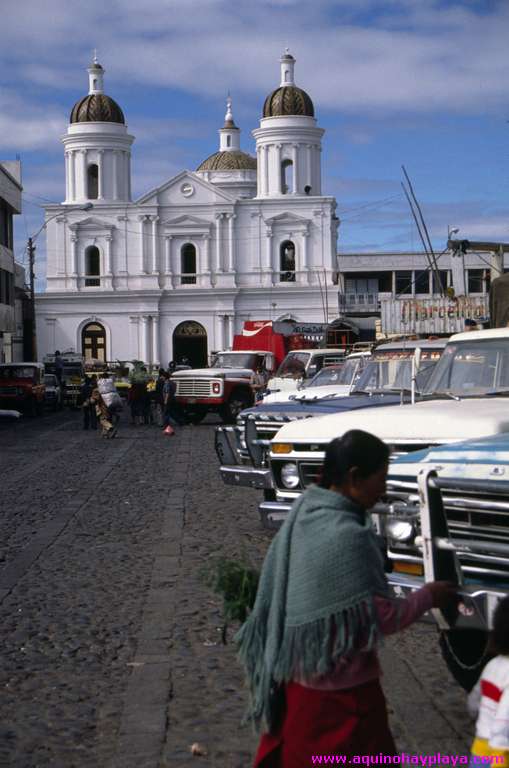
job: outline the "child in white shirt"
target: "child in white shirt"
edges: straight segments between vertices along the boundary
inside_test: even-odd
[[[471,749],[471,757],[499,757],[498,761],[490,763],[498,768],[509,768],[509,597],[505,597],[498,604],[495,610],[493,625],[488,649],[496,655],[486,664],[477,683],[468,696],[468,707],[472,716],[477,716],[475,736]],[[480,765],[480,760],[472,760],[470,765]]]

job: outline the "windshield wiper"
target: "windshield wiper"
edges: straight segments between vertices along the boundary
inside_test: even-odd
[[[503,396],[509,396],[509,388],[505,389],[501,389],[493,390],[486,391],[483,395],[492,397]]]

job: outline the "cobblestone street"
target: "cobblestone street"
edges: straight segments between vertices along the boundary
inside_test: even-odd
[[[222,610],[220,602],[204,583],[204,572],[212,556],[222,553],[234,558],[246,553],[259,566],[272,535],[260,528],[257,512],[258,493],[226,488],[220,481],[213,445],[213,422],[181,429],[174,438],[165,437],[157,427],[130,427],[124,418],[115,441],[100,440],[98,433],[81,430],[80,415],[67,412],[0,426],[2,489],[0,543],[0,689],[0,766],[20,768],[178,768],[191,765],[219,768],[248,768],[256,743],[250,730],[240,726],[245,704],[242,676],[232,645],[221,643]],[[422,625],[386,642],[383,652],[384,682],[399,750],[414,753],[467,754],[472,732],[463,692],[454,683],[440,657],[434,628]],[[194,757],[189,750],[194,741],[203,745],[208,754]]]

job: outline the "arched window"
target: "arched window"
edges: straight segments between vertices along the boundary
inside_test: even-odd
[[[85,286],[87,287],[100,286],[100,254],[99,249],[95,246],[88,246],[85,251]]]
[[[106,353],[106,335],[104,327],[97,322],[90,322],[82,329],[82,354],[86,360],[95,359],[104,362],[107,360]]]
[[[289,71],[287,70],[285,70],[284,75],[284,80],[285,82],[289,82]]]
[[[90,199],[98,199],[98,164],[92,164],[88,166],[87,177],[87,197]]]
[[[181,284],[196,284],[196,249],[194,245],[190,243],[185,243],[181,249]]]
[[[227,147],[231,147],[231,136],[229,135],[227,135],[226,139],[226,143]]]
[[[288,240],[283,242],[280,247],[280,282],[295,282],[295,246],[293,242]]]
[[[281,165],[281,188],[282,194],[288,194],[293,188],[293,162],[289,159],[285,159]]]

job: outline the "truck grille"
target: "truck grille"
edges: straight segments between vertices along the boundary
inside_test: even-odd
[[[177,390],[176,394],[179,396],[188,397],[209,397],[211,394],[210,390],[211,388],[211,382],[207,379],[193,379],[182,379],[177,382]]]
[[[495,491],[491,493],[477,490],[474,483],[467,487],[464,480],[457,480],[459,487],[455,489],[450,487],[442,489],[442,497],[448,523],[450,537],[466,544],[470,541],[501,543],[509,544],[509,498]],[[488,553],[459,553],[458,557],[463,571],[471,577],[483,575],[508,577],[509,573],[509,560],[494,551],[492,555]],[[388,484],[387,499],[390,503],[399,502],[418,512],[417,483],[390,478]],[[401,555],[422,559],[420,550],[410,544],[406,545],[399,543],[389,547],[389,556],[396,560]]]
[[[13,386],[0,386],[0,396],[16,396],[17,394],[17,388]]]

